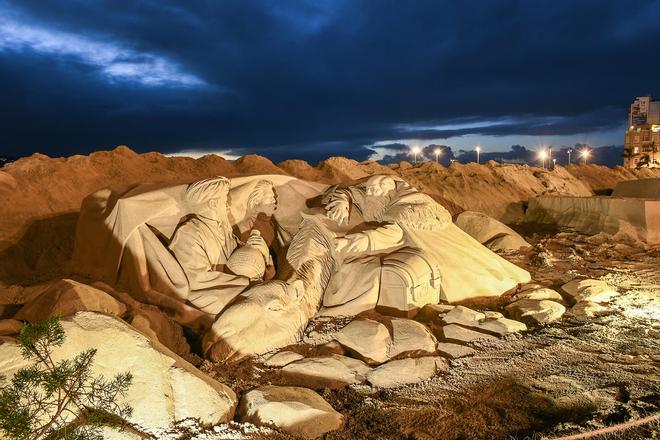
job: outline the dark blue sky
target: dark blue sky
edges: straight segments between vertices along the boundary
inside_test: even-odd
[[[254,152],[279,160],[301,158],[314,162],[331,155],[344,155],[360,160],[399,151],[384,148],[390,144],[441,144],[468,150],[479,143],[486,151],[506,150],[515,143],[534,149],[550,144],[557,146],[586,142],[594,146],[622,144],[628,106],[636,95],[659,92],[660,1],[415,1],[343,0],[186,1],[0,0],[0,155],[20,156],[38,152],[60,156],[127,144],[136,151],[207,151],[238,155]]]

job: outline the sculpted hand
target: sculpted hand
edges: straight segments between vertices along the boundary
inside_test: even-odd
[[[341,225],[345,223],[348,224],[349,218],[349,205],[348,201],[341,199],[330,202],[325,208],[326,210],[326,216],[330,219],[334,221],[339,225]]]
[[[267,245],[264,240],[260,235],[256,234],[251,234],[246,243],[247,246],[253,247],[259,250],[263,255],[265,260],[268,261],[269,254],[269,250]]]

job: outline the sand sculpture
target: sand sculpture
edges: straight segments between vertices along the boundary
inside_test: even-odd
[[[159,306],[182,324],[200,332],[206,332],[202,342],[206,355],[216,360],[266,352],[298,341],[309,319],[316,315],[353,315],[375,308],[387,314],[410,316],[426,304],[458,301],[473,297],[499,295],[531,279],[529,274],[488,250],[454,225],[448,210],[397,177],[377,175],[351,185],[331,187],[286,176],[264,175],[229,180],[221,177],[170,187],[146,186],[101,190],[84,199],[77,231],[73,265],[81,274],[125,289],[142,300]]]

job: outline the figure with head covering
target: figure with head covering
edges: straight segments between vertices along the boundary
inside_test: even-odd
[[[184,197],[192,216],[178,227],[169,247],[184,271],[189,282],[190,290],[187,300],[201,310],[214,315],[219,313],[253,281],[262,279],[267,265],[271,263],[268,247],[258,231],[251,234],[243,247],[234,234],[228,215],[228,197],[230,181],[222,176],[191,183],[186,190]],[[234,273],[228,273],[227,264],[232,258],[232,254],[236,255],[230,265]]]
[[[344,280],[352,273],[360,272],[361,276],[355,280],[366,284],[365,269],[372,266],[387,264],[388,257],[397,252],[413,253],[428,263],[432,273],[433,285],[437,287],[439,299],[452,302],[475,297],[500,295],[520,283],[530,281],[529,273],[500,257],[473,239],[453,224],[451,214],[428,195],[421,193],[400,178],[387,175],[375,175],[363,182],[346,188],[334,187],[327,191],[322,202],[326,210],[326,216],[339,224],[348,223],[353,216],[359,216],[362,222],[371,226],[365,229],[338,237],[336,241],[336,250],[344,262],[340,271]],[[323,302],[330,314],[333,307],[356,302],[365,310],[374,305],[376,300],[382,301],[382,286],[377,286],[382,279],[382,272],[374,269],[371,283],[367,285],[368,289],[345,289],[343,283],[330,284]],[[355,313],[356,307],[338,307],[337,311],[350,310]],[[350,266],[363,265],[361,271]],[[369,256],[376,257],[375,263]]]

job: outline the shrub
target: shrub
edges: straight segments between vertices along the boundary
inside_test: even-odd
[[[53,348],[64,344],[65,334],[57,316],[37,325],[26,324],[21,329],[19,339],[23,357],[34,362],[19,370],[9,381],[0,376],[0,429],[8,438],[23,440],[56,439],[101,439],[100,429],[102,425],[116,425],[123,419],[130,416],[132,409],[129,405],[117,403],[125,395],[132,381],[131,373],[120,374],[111,379],[92,375],[91,368],[97,349],[89,349],[70,359],[55,362],[52,357]]]

